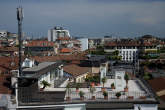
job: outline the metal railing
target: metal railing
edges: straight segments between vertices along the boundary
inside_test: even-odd
[[[132,96],[132,99],[136,100],[142,98],[143,97],[147,98],[148,95],[144,92],[120,92],[121,94],[120,98],[117,100],[128,100],[130,96],[131,98]],[[86,100],[90,100],[92,96],[95,96],[96,100],[99,99],[104,99],[103,93],[100,91],[99,92],[95,92],[94,94],[89,93],[91,92],[86,92],[84,95],[84,99]],[[70,96],[72,100],[75,100],[80,99],[79,93],[75,92],[71,92]],[[117,99],[116,94],[117,92],[110,91],[112,92],[108,92],[108,99]]]

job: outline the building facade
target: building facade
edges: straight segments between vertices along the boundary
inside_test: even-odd
[[[64,29],[61,27],[55,27],[52,29],[48,30],[48,41],[53,41],[53,42],[57,40],[55,39],[58,39],[60,37],[70,37],[70,35],[69,31]]]
[[[81,51],[89,50],[88,49],[88,38],[79,38],[81,39],[77,39],[80,41],[81,45]]]

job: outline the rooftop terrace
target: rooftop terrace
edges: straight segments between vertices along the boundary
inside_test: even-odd
[[[52,104],[56,104],[63,103],[61,104],[68,103],[87,103],[96,102],[105,103],[105,102],[120,103],[158,103],[154,95],[144,83],[142,83],[142,81],[138,79],[134,80],[129,80],[128,84],[129,90],[128,88],[128,92],[120,91],[121,94],[120,98],[118,98],[116,97],[116,93],[119,92],[119,91],[110,88],[110,85],[113,80],[114,79],[108,79],[107,83],[105,85],[106,90],[108,93],[108,99],[104,99],[103,93],[101,89],[103,87],[101,86],[95,86],[96,90],[93,94],[91,92],[90,94],[89,88],[80,88],[80,91],[82,91],[85,93],[84,96],[84,100],[80,100],[80,97],[78,92],[76,92],[76,88],[68,88],[70,89],[70,93],[66,92],[66,88],[60,87],[62,88],[47,88],[43,91],[39,91],[39,89],[31,89],[26,87],[22,88],[19,89],[20,94],[19,97],[19,104],[22,105],[38,105],[45,104],[47,105]],[[68,101],[66,100],[69,95],[71,99],[72,100]],[[94,100],[92,100],[92,96],[94,95],[96,99]]]

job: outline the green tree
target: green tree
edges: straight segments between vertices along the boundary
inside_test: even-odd
[[[104,89],[104,84],[105,84],[107,80],[105,76],[104,78],[102,78],[103,87]]]
[[[49,87],[51,86],[51,84],[44,80],[42,80],[40,84],[44,86],[43,87],[42,89],[46,89],[44,88]]]

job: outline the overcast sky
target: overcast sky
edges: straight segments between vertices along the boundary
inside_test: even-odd
[[[124,37],[136,37],[141,36],[145,34],[149,34],[160,37],[165,37],[165,0],[22,0],[21,4],[24,9],[24,14],[23,31],[29,35],[38,36],[47,36],[47,30],[56,26],[61,26],[69,30],[71,35],[74,36],[103,37],[101,36],[110,35]],[[21,3],[17,2],[21,0],[0,0],[0,30],[7,30],[11,32],[17,32],[16,8]]]

